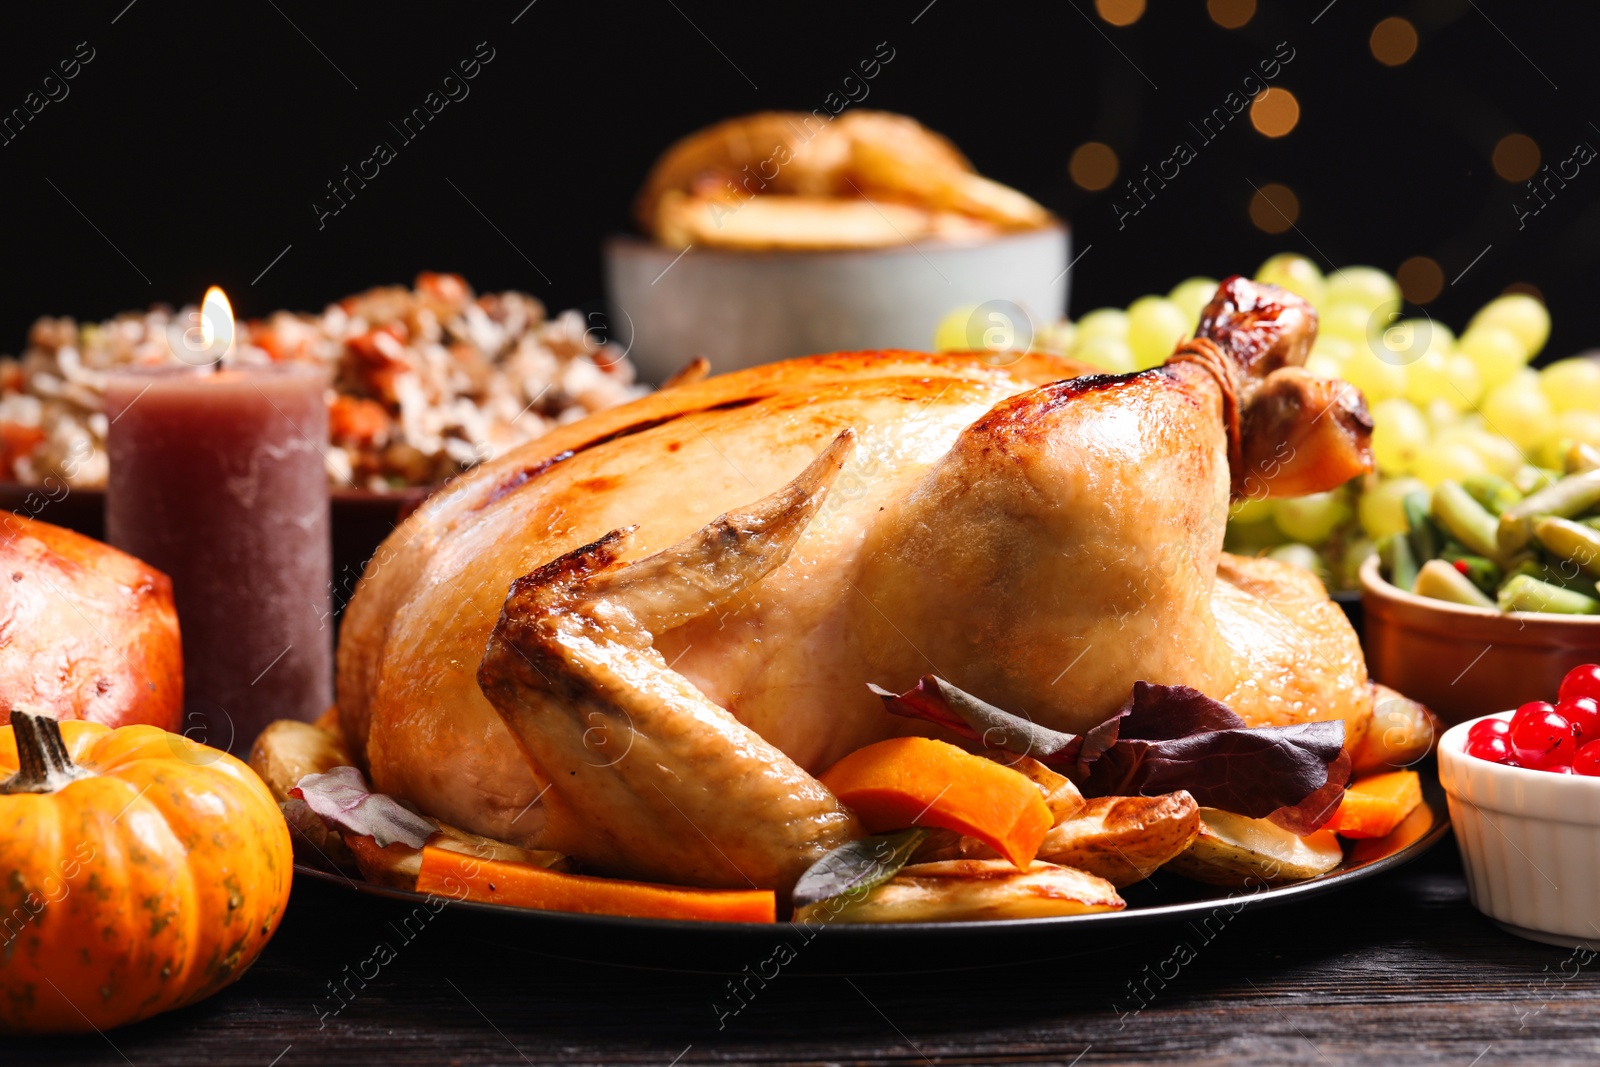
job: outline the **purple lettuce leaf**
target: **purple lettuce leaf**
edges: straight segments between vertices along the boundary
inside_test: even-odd
[[[1320,828],[1337,812],[1352,773],[1350,754],[1341,750],[1340,757],[1328,765],[1328,777],[1325,785],[1314,791],[1296,805],[1281,807],[1266,817],[1271,821],[1297,835],[1304,836]]]
[[[1159,795],[1186,789],[1199,804],[1255,818],[1271,817],[1294,832],[1309,833],[1332,815],[1350,772],[1343,750],[1344,726],[1337,720],[1251,729],[1225,705],[1189,687],[1136,682],[1127,704],[1083,736],[1052,730],[990,705],[934,676],[925,676],[913,690],[901,695],[871,686],[890,712],[936,723],[981,744],[1032,756],[1071,778],[1085,796]]]
[[[930,721],[983,746],[1030,756],[1050,765],[1070,764],[1076,760],[1085,738],[1047,728],[993,706],[933,675],[926,675],[909,692],[898,694],[869,683],[869,690],[883,700],[887,709],[897,715]]]
[[[413,848],[421,848],[439,828],[436,823],[411,811],[390,796],[372,792],[360,771],[352,766],[339,766],[325,773],[305,775],[290,792],[290,796],[301,799],[311,811],[336,830],[347,830],[359,835],[371,835],[380,848],[399,841]]]

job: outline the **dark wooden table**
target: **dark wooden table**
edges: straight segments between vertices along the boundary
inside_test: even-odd
[[[1591,1063],[1600,1060],[1600,959],[1512,938],[1470,908],[1454,843],[1447,838],[1425,858],[1338,894],[1237,916],[1208,940],[1186,923],[1140,928],[1110,944],[1043,943],[1022,949],[974,942],[919,955],[910,974],[894,958],[857,960],[851,965],[879,973],[839,973],[840,959],[806,951],[732,1013],[726,982],[694,944],[607,944],[608,965],[572,961],[585,944],[529,942],[527,932],[448,909],[402,942],[389,905],[302,880],[277,939],[243,980],[205,1004],[102,1036],[0,1044],[0,1064],[248,1064],[288,1067],[316,1064],[689,1064],[711,1062],[960,1064],[964,1063],[1411,1064]],[[378,943],[397,945],[392,961],[373,963]],[[331,984],[354,990],[337,1014]]]

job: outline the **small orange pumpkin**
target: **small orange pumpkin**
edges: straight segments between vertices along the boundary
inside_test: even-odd
[[[203,999],[240,977],[275,932],[287,902],[292,874],[292,847],[284,821],[266,786],[246,765],[226,754],[148,725],[114,728],[12,710],[10,728],[0,728],[0,774],[16,771],[0,784],[0,1033],[55,1033],[108,1029]]]

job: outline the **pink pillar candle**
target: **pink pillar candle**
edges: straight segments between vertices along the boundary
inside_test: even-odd
[[[167,573],[172,578],[184,653],[185,733],[204,743],[243,754],[266,723],[281,718],[312,720],[332,702],[331,551],[328,490],[323,458],[328,435],[325,372],[302,364],[217,370],[168,369],[114,374],[107,385],[109,479],[106,502],[107,541]]]

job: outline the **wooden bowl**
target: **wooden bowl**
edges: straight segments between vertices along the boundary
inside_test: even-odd
[[[1037,333],[1062,318],[1067,304],[1069,239],[1064,226],[1056,225],[979,241],[924,241],[887,248],[828,251],[749,251],[692,247],[686,253],[634,237],[613,237],[604,248],[612,340],[625,347],[644,380],[658,383],[698,355],[709,357],[714,374],[821,352],[881,349],[928,350],[940,321],[955,308],[982,307],[975,347],[983,347],[984,331],[995,327]]]
[[[1374,679],[1431,708],[1449,725],[1518,706],[1530,700],[1554,700],[1564,674],[1580,664],[1600,661],[1600,616],[1577,616],[1546,613],[1511,613],[1450,603],[1409,593],[1389,583],[1381,574],[1376,555],[1365,562],[1360,572],[1363,593],[1364,645],[1369,672]]]

